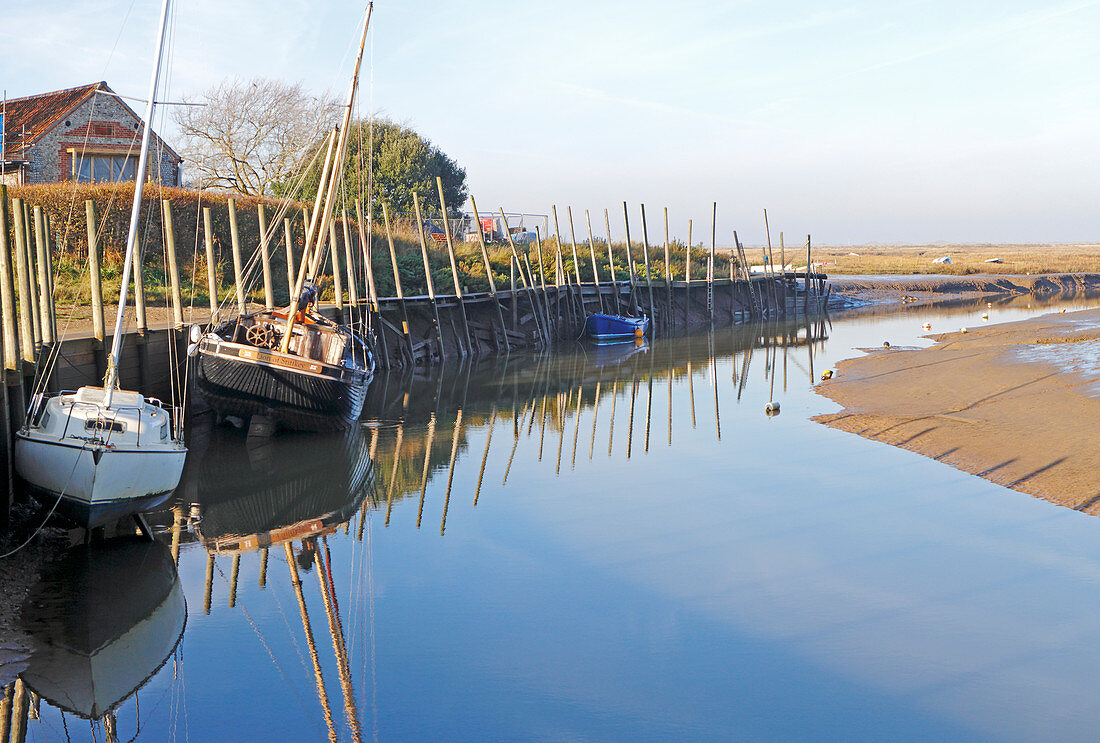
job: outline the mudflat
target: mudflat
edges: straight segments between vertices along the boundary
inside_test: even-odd
[[[819,416],[814,419],[835,428],[911,450],[1008,487],[1081,511],[1100,514],[1100,310],[1087,310],[933,336],[937,343],[925,349],[886,349],[840,363],[835,377],[818,385],[818,391],[843,406],[842,412]]]

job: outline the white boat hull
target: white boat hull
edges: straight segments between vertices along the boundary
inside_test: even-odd
[[[15,447],[15,465],[17,474],[34,489],[41,500],[50,506],[59,499],[58,511],[81,525],[90,528],[160,505],[178,485],[186,456],[186,449],[124,449],[90,445],[82,446],[34,438],[18,433]]]

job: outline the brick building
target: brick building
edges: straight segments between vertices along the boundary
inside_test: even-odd
[[[3,122],[3,163],[0,181],[12,185],[33,184],[74,180],[80,182],[134,180],[141,140],[143,123],[140,117],[103,82],[6,101]],[[180,157],[154,133],[151,144],[148,178],[169,185],[180,185]]]

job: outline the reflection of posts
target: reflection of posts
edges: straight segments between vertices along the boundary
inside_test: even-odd
[[[264,588],[266,585],[266,579],[269,553],[267,547],[263,547],[261,550],[261,560],[258,581],[259,588]]]
[[[566,400],[563,394],[559,392],[557,396],[557,415],[559,422],[559,441],[557,451],[556,465],[555,474],[560,474],[560,470],[565,428],[565,418],[568,407],[571,400]]]
[[[595,396],[593,408],[593,416],[589,455],[590,462],[593,457],[598,415],[598,410],[601,394],[601,386],[602,380],[598,378],[595,392]]]
[[[717,378],[717,369],[713,346],[713,333],[710,337],[711,373],[715,409],[716,437],[720,441],[721,433],[719,411],[719,396]]]
[[[507,484],[507,481],[519,441],[521,428],[528,409],[528,404],[526,401],[517,421],[515,408],[513,405],[513,430],[514,440],[513,445],[502,481],[502,486]],[[532,421],[534,417],[534,405],[532,401],[531,406],[532,413]]]
[[[690,360],[687,363],[687,373],[689,389],[689,395],[691,418],[692,428],[696,429],[696,416],[694,395],[693,378],[692,366]]]
[[[239,573],[240,565],[240,551],[233,553],[228,603],[229,608],[234,608],[236,603],[236,596]]]
[[[671,448],[672,443],[673,425],[673,374],[671,366],[667,369],[668,393],[668,444]]]
[[[105,739],[106,743],[117,743],[118,739],[118,726],[116,712],[109,712],[100,719],[103,726]]]
[[[644,451],[648,453],[649,447],[651,424],[651,416],[653,391],[652,368],[647,376],[647,396],[646,417],[644,443]]]
[[[608,449],[607,451],[609,459],[612,454],[614,428],[617,400],[617,390],[618,380],[613,380],[611,417],[609,426]]]
[[[583,394],[583,387],[579,385],[578,387],[574,415],[575,421],[575,426],[572,450],[571,463],[571,470],[575,470],[576,462],[576,455],[580,423],[580,417]]]
[[[430,461],[434,439],[436,420],[435,414],[433,411],[430,416],[428,427],[428,432],[425,449],[420,488],[419,505],[416,523],[416,528],[420,528],[425,498],[425,494],[427,477],[430,467]]]
[[[214,568],[214,554],[208,551],[207,558],[205,580],[205,587],[203,613],[208,614],[210,613],[212,593],[212,584]]]
[[[495,425],[496,407],[494,402],[491,408],[491,413],[487,429],[487,438],[484,452],[480,467],[478,479],[473,502],[473,507],[477,506],[490,448],[493,431]],[[515,412],[513,409],[513,418]]]
[[[453,433],[450,457],[449,471],[441,524],[440,535],[444,534],[449,503],[451,493],[459,439],[461,435],[463,412],[461,408],[457,412],[457,417]]]
[[[631,398],[628,425],[628,436],[626,456],[628,460],[631,456],[634,413],[638,384],[638,380],[635,374],[632,380],[631,385]]]
[[[397,430],[397,436],[393,464],[391,471],[387,492],[387,507],[384,525],[388,527],[392,510],[393,496],[398,466],[400,461],[401,451],[403,440],[403,424],[399,424]]]

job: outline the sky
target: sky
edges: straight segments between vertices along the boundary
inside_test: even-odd
[[[639,203],[646,206],[652,243],[663,239],[662,209],[668,208],[672,236],[683,238],[692,218],[694,240],[709,239],[712,203],[717,201],[718,246],[732,244],[733,229],[747,245],[765,241],[763,211],[767,209],[774,243],[782,230],[790,244],[811,235],[815,244],[1100,242],[1100,43],[1100,2],[960,2],[953,0],[820,2],[746,1],[672,3],[562,0],[554,3],[376,1],[373,13],[370,58],[360,90],[361,108],[412,126],[463,165],[479,209],[540,213],[571,205],[581,233],[585,208],[602,224],[602,209],[610,209],[616,239],[622,234],[622,201],[629,202],[632,236],[640,230]],[[176,0],[166,97],[178,101],[232,76],[280,78],[344,97],[364,6],[342,0]],[[0,84],[11,98],[105,79],[121,95],[145,97],[159,11],[158,0],[8,0],[0,36]]]

